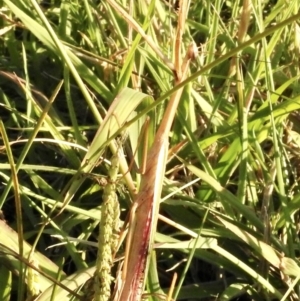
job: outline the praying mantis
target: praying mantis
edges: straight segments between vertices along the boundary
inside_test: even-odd
[[[160,197],[165,169],[168,147],[168,138],[172,123],[175,116],[183,88],[180,88],[172,95],[156,135],[155,140],[147,156],[145,171],[142,177],[139,193],[136,196],[130,212],[130,230],[127,236],[125,260],[120,285],[115,286],[119,289],[115,293],[114,301],[140,301],[142,297],[148,254],[151,248],[153,232],[156,226],[156,218],[158,211],[158,204]],[[186,56],[181,64],[181,48],[182,34],[185,20],[188,9],[188,2],[181,0],[178,13],[179,17],[176,40],[175,55],[175,62],[173,72],[175,75],[175,85],[180,84],[187,76],[190,62],[197,57],[197,48],[195,44],[191,43],[187,50]],[[123,16],[130,18],[125,11],[119,8]],[[109,3],[116,8],[116,3],[110,0]],[[144,40],[148,41],[148,38]]]
[[[130,232],[127,237],[126,247],[127,261],[123,268],[122,285],[121,291],[115,301],[140,301],[143,291],[146,263],[148,256],[149,248],[152,238],[153,230],[156,226],[156,222],[153,217],[157,215],[159,197],[160,199],[162,178],[164,176],[165,166],[168,148],[168,137],[169,133],[182,91],[182,87],[171,97],[164,116],[159,128],[156,134],[155,141],[148,154],[146,161],[146,167],[141,182],[140,191],[136,197],[130,212]],[[187,53],[185,63],[182,74],[182,76],[178,82],[179,84],[186,76],[189,63],[195,56],[195,45],[191,44]]]
[[[166,163],[168,148],[168,140],[171,127],[183,89],[181,86],[171,97],[166,110],[146,159],[145,170],[142,176],[139,191],[135,196],[129,215],[129,228],[126,240],[125,257],[121,275],[117,279],[113,296],[113,301],[140,301],[142,297],[149,253],[152,248],[153,234],[156,226],[159,207],[159,203]],[[109,228],[99,240],[99,250],[97,267],[95,273],[96,301],[105,301],[110,299],[110,279],[105,284],[104,278],[110,278],[110,268],[112,261],[113,248],[116,246],[113,230],[117,225],[115,211],[117,213],[115,195],[115,181],[117,177],[118,169],[117,157],[112,157],[112,167],[109,173],[109,183],[104,192],[104,201],[102,211],[102,222],[101,226],[102,230],[109,224]],[[178,85],[186,79],[191,61],[196,58],[198,49],[194,43],[190,44],[183,59],[181,55],[182,35],[188,7],[188,1],[180,0],[178,24],[175,46],[175,60],[173,64],[160,53],[159,57],[163,60],[167,60],[167,65],[173,72],[175,79],[175,86]],[[111,0],[106,1],[121,14],[143,37],[148,42],[151,47],[155,47],[147,35],[143,33],[134,20],[130,17],[126,11],[115,2]],[[91,160],[95,160],[95,156],[96,150],[91,149],[90,153],[87,157],[87,169],[93,164]],[[119,118],[116,113],[112,113],[115,107],[112,106],[109,111],[111,116],[114,114],[117,120]],[[123,175],[129,174],[126,171],[122,170]],[[102,260],[107,256],[106,262],[102,263]],[[117,147],[113,152],[117,153]],[[108,219],[106,214],[111,216]]]
[[[130,229],[126,241],[125,259],[122,271],[122,276],[118,278],[115,288],[114,297],[114,301],[140,301],[142,297],[145,276],[149,250],[151,249],[152,239],[153,233],[156,226],[158,209],[158,204],[160,197],[165,169],[168,147],[168,138],[171,127],[183,89],[182,86],[172,95],[156,135],[155,140],[147,156],[145,171],[142,176],[141,184],[130,211],[129,216]],[[174,64],[167,59],[157,48],[148,36],[143,31],[129,14],[114,1],[108,0],[107,2],[123,17],[143,37],[150,47],[154,48],[160,57],[172,71],[175,77],[175,85],[180,84],[187,76],[190,62],[197,56],[197,48],[194,43],[190,44],[182,63],[181,50],[182,35],[188,8],[188,1],[181,0],[179,5],[177,34],[175,44],[175,60]],[[103,294],[109,298],[108,288],[104,288]],[[115,171],[111,171],[110,178],[116,178]],[[113,192],[109,190],[110,197],[114,198]],[[110,184],[109,189],[115,188]]]
[[[164,175],[165,164],[168,148],[168,137],[172,122],[177,106],[183,89],[179,89],[177,93],[172,96],[161,124],[157,132],[155,141],[147,156],[145,171],[142,176],[140,191],[136,196],[129,215],[129,221],[130,227],[126,243],[125,260],[121,277],[116,280],[122,283],[115,286],[119,289],[114,292],[114,301],[140,301],[142,296],[148,254],[156,221],[154,217],[157,216],[158,206],[158,202],[160,198],[162,178]],[[115,193],[117,176],[119,169],[119,161],[118,150],[111,160],[111,166],[108,183],[104,190],[103,199],[100,228],[102,234],[99,239],[99,247],[96,271],[95,274],[95,301],[105,301],[110,300],[110,291],[111,279],[110,270],[112,263],[114,253],[118,244],[114,233],[118,231],[118,222],[119,210],[117,198]],[[185,79],[190,61],[195,57],[195,45],[191,44],[187,52],[181,79]]]

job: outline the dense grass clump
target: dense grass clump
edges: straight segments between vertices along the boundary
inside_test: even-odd
[[[120,209],[120,232],[113,231],[114,238],[118,237],[119,243],[112,265],[112,278],[120,279],[123,260],[127,255],[123,239],[132,226],[129,212],[141,182],[148,175],[140,172],[148,149],[159,137],[156,133],[166,113],[167,104],[175,94],[181,98],[169,134],[168,156],[160,168],[164,176],[159,185],[162,191],[153,220],[154,244],[150,243],[143,297],[148,300],[299,300],[299,253],[300,192],[298,181],[300,174],[299,161],[300,133],[299,61],[300,49],[299,6],[297,1],[191,1],[186,16],[181,9],[189,4],[185,1],[69,1],[3,0],[1,11],[0,102],[0,207],[2,214],[0,222],[0,300],[92,300],[98,236],[104,226],[98,227],[105,198],[105,187],[116,187]],[[110,182],[110,158],[120,153],[120,170],[114,183]],[[185,56],[193,42],[198,46],[198,56],[187,64]],[[112,280],[111,295],[118,290]],[[186,76],[181,68],[188,65]]]

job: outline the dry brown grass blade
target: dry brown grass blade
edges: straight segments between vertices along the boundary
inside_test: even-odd
[[[146,264],[149,251],[149,244],[151,244],[151,234],[156,227],[158,208],[158,202],[160,197],[165,167],[166,156],[168,148],[168,137],[183,89],[182,87],[172,95],[159,128],[156,134],[155,141],[148,154],[146,164],[146,169],[142,179],[140,191],[136,197],[130,214],[131,219],[130,229],[131,235],[128,234],[126,244],[126,258],[123,269],[123,281],[121,292],[117,292],[115,300],[124,301],[139,301],[142,295],[144,282]],[[183,74],[175,79],[175,85],[179,84],[186,78],[190,61],[196,57],[197,53],[197,48],[193,42],[189,47],[180,69]],[[187,12],[187,5],[188,1],[181,1],[181,6],[179,12],[179,17],[182,12]],[[178,32],[182,34],[184,21],[178,23]],[[182,45],[176,44],[179,49]],[[180,54],[180,49],[175,50]],[[178,37],[179,41],[182,38]],[[179,60],[182,57],[178,56]]]

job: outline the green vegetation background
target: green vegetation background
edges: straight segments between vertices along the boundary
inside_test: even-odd
[[[191,1],[182,48],[183,55],[192,40],[199,46],[199,57],[192,65],[172,129],[158,226],[155,238],[157,245],[152,255],[146,286],[148,300],[163,300],[169,292],[174,273],[179,275],[171,297],[177,300],[299,300],[299,213],[300,197],[299,184],[300,109],[299,60],[300,48],[299,1],[217,1]],[[5,0],[0,2],[0,119],[0,206],[6,221],[0,219],[0,300],[25,300],[24,292],[29,291],[32,295],[41,294],[38,300],[74,300],[74,296],[64,289],[77,290],[93,275],[97,248],[84,243],[67,241],[63,246],[55,235],[65,238],[72,237],[85,241],[96,241],[100,215],[102,188],[109,166],[106,162],[114,151],[110,138],[127,131],[128,139],[124,145],[127,161],[123,162],[123,173],[127,170],[135,150],[139,150],[135,158],[137,165],[144,152],[139,137],[142,120],[150,114],[152,123],[148,130],[152,139],[163,114],[168,97],[175,91],[172,72],[145,40],[132,29],[127,20],[104,1],[89,0],[65,1]],[[177,26],[177,4],[166,1],[122,1],[124,8],[132,7],[131,15],[155,43],[156,47],[172,60]],[[130,207],[132,189],[139,182],[140,176],[133,167],[126,177],[117,183],[123,222]],[[115,110],[122,115],[121,120],[108,121],[102,132],[97,131],[114,100]],[[46,274],[30,275],[22,270],[21,261],[26,266],[36,267]],[[86,171],[80,168],[90,152],[94,155]],[[132,123],[133,113],[137,116]]]

